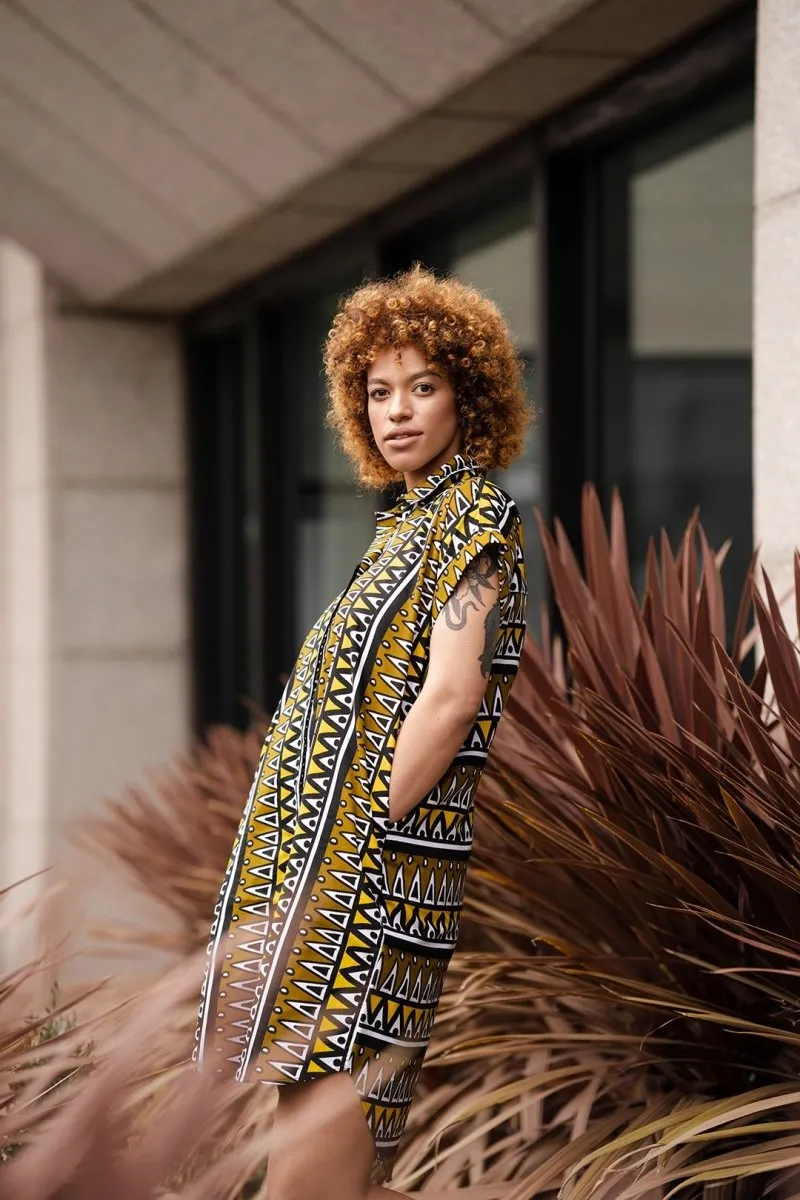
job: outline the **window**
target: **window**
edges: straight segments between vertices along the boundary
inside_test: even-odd
[[[753,162],[752,93],[749,88],[608,156],[602,167],[601,387],[599,433],[599,474],[607,491],[618,485],[624,498],[636,580],[641,588],[647,539],[665,527],[674,545],[696,506],[713,548],[733,538],[725,572],[729,591],[737,597],[752,553],[751,416],[752,200]]]
[[[280,360],[279,394],[288,424],[283,466],[293,481],[294,495],[290,501],[294,530],[294,590],[292,650],[296,649],[321,612],[346,584],[355,563],[360,559],[375,534],[375,495],[357,487],[352,466],[334,442],[333,431],[324,423],[327,403],[322,364],[323,345],[340,296],[360,284],[364,275],[354,268],[318,289],[288,303],[281,313],[279,346]]]

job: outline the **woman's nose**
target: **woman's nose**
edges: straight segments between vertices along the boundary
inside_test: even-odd
[[[394,393],[391,399],[389,410],[390,415],[394,418],[404,415],[410,410],[410,403],[409,398],[404,390],[400,389]]]

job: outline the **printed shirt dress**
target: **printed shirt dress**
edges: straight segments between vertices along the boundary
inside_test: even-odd
[[[514,502],[470,460],[456,454],[377,518],[376,536],[347,585],[308,632],[269,729],[215,909],[194,1052],[195,1059],[240,1079],[282,1084],[349,1070],[375,1141],[383,1178],[388,1178],[427,1046],[449,959],[456,943],[472,832],[474,795],[519,662],[525,631],[526,586],[521,518]],[[501,623],[486,690],[473,727],[440,782],[400,821],[389,820],[388,793],[393,751],[401,723],[425,680],[432,626],[471,560],[490,544],[499,550]]]

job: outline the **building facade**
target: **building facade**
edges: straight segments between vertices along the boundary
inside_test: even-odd
[[[65,838],[76,820],[184,747],[191,736],[217,720],[244,725],[253,709],[272,709],[304,631],[342,584],[372,535],[373,513],[385,499],[360,492],[325,428],[320,348],[339,295],[362,281],[420,261],[471,281],[499,302],[518,342],[538,420],[522,456],[500,479],[526,517],[532,624],[548,598],[533,508],[577,538],[582,482],[624,495],[635,578],[640,582],[647,539],[663,526],[674,537],[696,506],[713,545],[731,539],[725,583],[735,596],[756,545],[779,587],[790,582],[800,500],[797,316],[800,300],[800,0],[675,0],[384,0],[297,0],[198,5],[187,0],[23,0],[0,11],[0,529],[0,616],[6,665],[0,683],[0,804],[5,882],[68,856]]]

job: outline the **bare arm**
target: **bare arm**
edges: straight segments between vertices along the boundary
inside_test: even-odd
[[[390,781],[390,819],[401,819],[433,788],[452,761],[473,724],[485,691],[500,625],[498,567],[494,548],[483,551],[469,564],[454,591],[435,622],[431,636],[429,664],[423,687],[401,726],[394,753]]]

